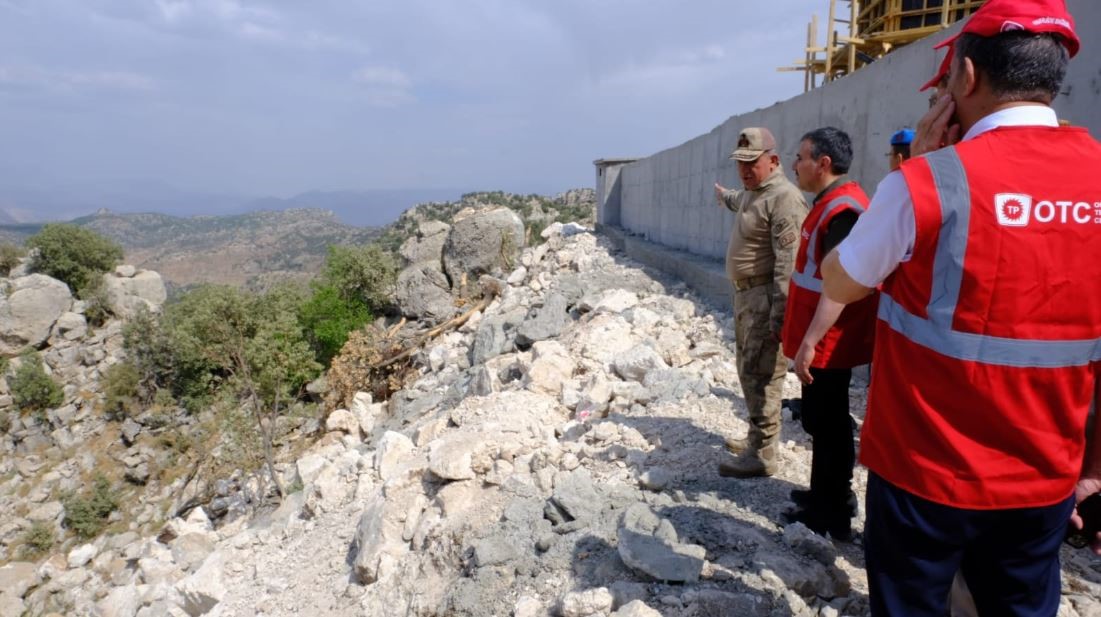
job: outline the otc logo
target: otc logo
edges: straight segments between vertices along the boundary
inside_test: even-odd
[[[1024,194],[1001,193],[995,195],[995,207],[998,223],[1004,226],[1024,227],[1028,225],[1032,208],[1032,197]]]

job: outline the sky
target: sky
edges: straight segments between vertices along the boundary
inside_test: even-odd
[[[283,197],[311,190],[446,188],[546,193],[594,185],[592,161],[601,157],[644,156],[707,132],[728,117],[801,93],[802,74],[775,71],[800,56],[811,12],[825,12],[826,1],[707,0],[0,0],[0,184],[48,186],[128,179],[163,183],[186,190]]]

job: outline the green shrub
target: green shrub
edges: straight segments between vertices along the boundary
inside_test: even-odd
[[[335,287],[346,301],[361,301],[370,311],[377,312],[390,303],[389,296],[398,271],[397,263],[392,256],[380,247],[373,244],[359,247],[339,246],[330,246],[322,276],[324,283]]]
[[[327,366],[347,341],[348,333],[362,326],[370,321],[372,316],[368,308],[359,300],[346,300],[333,284],[315,286],[313,295],[300,306],[298,313],[298,318],[318,361]]]
[[[176,383],[178,369],[176,355],[171,342],[162,325],[162,320],[142,307],[123,327],[123,342],[127,355],[127,361],[139,373],[138,386],[136,395],[141,403],[146,404],[157,401],[158,396],[171,398],[175,403]]]
[[[60,406],[64,399],[63,391],[60,385],[47,374],[40,357],[35,353],[31,352],[23,355],[19,366],[8,382],[15,405],[23,412],[32,412]]]
[[[8,276],[13,268],[19,265],[21,259],[25,254],[25,250],[18,246],[8,243],[0,244],[0,276]]]
[[[105,411],[109,416],[120,418],[134,410],[138,403],[138,390],[140,379],[138,369],[128,362],[121,362],[108,367],[103,376],[103,389],[105,396]]]
[[[45,554],[54,546],[56,539],[53,527],[51,524],[39,521],[32,524],[22,537],[22,551],[24,555],[29,558],[33,558]]]
[[[92,489],[81,497],[70,495],[63,499],[65,512],[63,523],[77,535],[82,538],[89,539],[98,535],[106,525],[108,516],[119,507],[118,499],[105,476],[98,474],[94,479]]]
[[[84,314],[89,325],[96,327],[101,326],[107,321],[111,314],[110,305],[105,284],[101,276],[95,276],[88,285],[78,292],[78,297],[85,302]]]
[[[41,231],[28,239],[26,243],[29,249],[38,249],[31,260],[31,269],[65,282],[74,292],[79,292],[94,283],[97,278],[120,263],[124,254],[121,246],[93,231],[69,224],[46,224]]]
[[[222,286],[204,286],[191,291],[166,308],[161,324],[167,341],[165,352],[172,376],[171,385],[182,401],[208,401],[214,394],[228,390],[243,395],[259,395],[265,404],[279,397],[284,401],[295,396],[304,385],[317,376],[321,368],[316,361],[298,319],[297,310],[302,301],[301,294],[290,288],[280,287],[262,295]]]

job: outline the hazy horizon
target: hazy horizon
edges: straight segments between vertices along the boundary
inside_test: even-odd
[[[123,186],[204,197],[190,206],[195,213],[221,214],[238,202],[266,198],[289,199],[307,192],[452,191],[500,190],[548,195],[593,184],[593,159],[649,155],[713,128],[730,116],[800,94],[802,74],[775,71],[802,55],[807,21],[827,8],[826,1],[755,4],[706,0],[687,6],[669,0],[541,3],[534,0],[411,1],[398,4],[322,0],[306,5],[279,0],[91,0],[75,4],[61,0],[0,0],[0,139],[0,209],[52,219],[84,207],[67,193],[87,191],[97,199]]]

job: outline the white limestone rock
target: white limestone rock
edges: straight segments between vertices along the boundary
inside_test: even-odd
[[[351,411],[344,409],[336,409],[330,413],[326,421],[326,430],[331,431],[339,431],[349,435],[359,435],[361,426],[360,422]]]
[[[446,480],[466,480],[475,478],[475,473],[472,467],[473,454],[479,445],[479,441],[474,435],[456,432],[439,439],[435,440],[428,444],[429,450],[428,460],[430,471],[439,478]]]
[[[135,266],[131,265],[118,265],[114,271],[115,275],[121,278],[131,278],[136,275],[136,270]]]
[[[415,448],[413,442],[404,434],[392,431],[387,431],[378,442],[374,460],[374,467],[384,481],[396,476],[402,465],[410,459]]]
[[[135,617],[142,606],[142,597],[135,584],[113,587],[96,605],[102,617]]]
[[[571,592],[564,595],[561,600],[560,614],[564,617],[589,617],[608,614],[612,608],[614,600],[613,594],[606,587],[601,587],[577,592]]]
[[[167,292],[162,277],[155,271],[143,270],[130,277],[123,277],[112,273],[104,275],[104,283],[109,307],[116,316],[125,319],[131,318],[143,308],[151,312],[159,312],[167,298]]]
[[[34,588],[42,581],[42,577],[36,564],[27,562],[10,562],[0,567],[0,592],[8,594],[15,598],[22,598],[28,590]]]
[[[624,379],[642,383],[649,372],[656,369],[669,368],[664,359],[658,352],[648,345],[641,344],[635,346],[614,360],[613,367],[617,375]]]
[[[558,341],[540,341],[533,344],[533,361],[525,377],[527,389],[548,394],[556,397],[560,395],[564,383],[571,378],[576,367],[576,363],[568,357],[566,349]]]
[[[71,550],[68,554],[67,561],[69,568],[78,568],[82,567],[94,558],[100,550],[93,544],[88,543],[77,547]]]
[[[70,309],[73,298],[68,286],[62,282],[41,274],[33,274],[11,280],[6,296],[0,292],[0,354],[12,356],[29,347],[37,347],[46,341],[58,319]]]
[[[657,610],[650,607],[644,602],[636,599],[626,604],[613,613],[611,617],[662,617],[661,613]]]
[[[224,567],[225,558],[221,552],[215,552],[208,557],[197,571],[175,585],[175,589],[179,596],[179,606],[191,617],[198,617],[211,612],[221,602],[227,591],[225,586]]]

